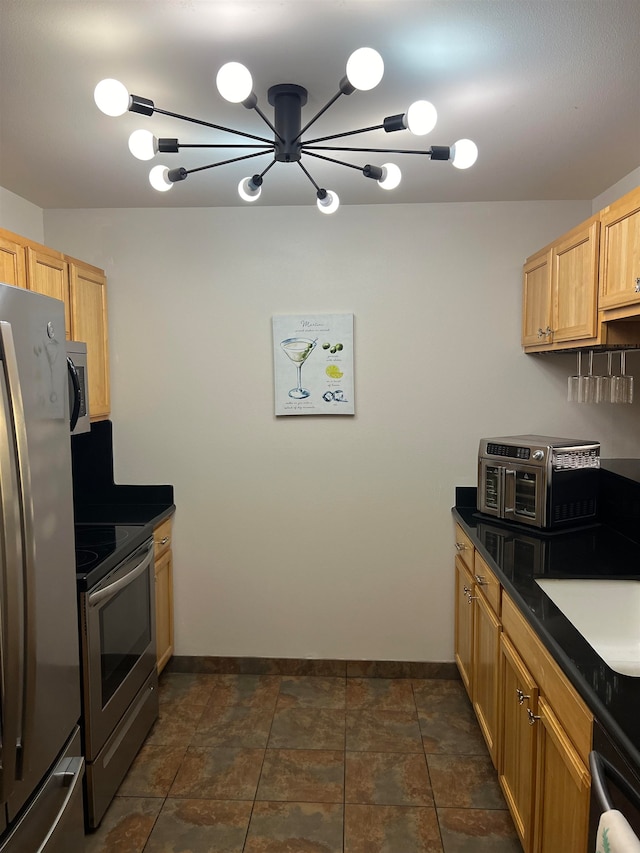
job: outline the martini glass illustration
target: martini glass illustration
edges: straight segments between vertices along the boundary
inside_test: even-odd
[[[316,346],[316,340],[312,340],[304,338],[295,337],[281,341],[281,347],[292,362],[296,365],[297,371],[297,386],[289,391],[289,396],[295,399],[304,399],[310,395],[310,391],[302,387],[301,380],[301,372],[302,366]]]

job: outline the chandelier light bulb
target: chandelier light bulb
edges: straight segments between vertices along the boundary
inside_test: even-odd
[[[124,114],[128,110],[129,104],[129,94],[123,83],[111,78],[107,78],[99,82],[94,89],[94,100],[99,109],[105,114],[109,116],[119,116]]]
[[[437,120],[437,112],[434,106],[430,101],[420,100],[411,104],[406,113],[406,125],[412,134],[419,136],[427,134],[435,127]]]
[[[135,131],[130,135],[128,143],[129,149],[133,156],[140,160],[146,161],[152,159],[158,151],[158,146],[156,137],[149,131],[145,129],[140,129]]]
[[[384,71],[384,63],[382,58],[376,50],[366,47],[358,49],[352,53],[347,62],[346,69],[346,74],[349,82],[358,90],[366,91],[375,88],[382,79]]]
[[[317,202],[318,209],[325,214],[332,214],[338,209],[340,202],[338,195],[333,191],[326,190],[326,195],[322,198],[318,197]]]
[[[242,199],[248,202],[254,202],[261,196],[261,186],[255,184],[252,177],[245,177],[238,185],[238,193]]]
[[[166,192],[172,188],[173,184],[168,178],[168,168],[163,165],[156,165],[150,170],[149,179],[150,183],[153,188],[160,192]]]
[[[251,74],[245,66],[237,62],[228,62],[219,69],[216,79],[216,85],[221,96],[226,100],[233,103],[240,103],[250,96],[252,91],[253,83]]]
[[[451,148],[451,157],[453,166],[459,169],[466,169],[470,167],[476,162],[478,155],[478,149],[474,142],[468,139],[460,139]]]
[[[396,188],[401,182],[401,170],[395,163],[387,163],[382,165],[383,176],[378,182],[380,187],[386,190],[391,190]]]

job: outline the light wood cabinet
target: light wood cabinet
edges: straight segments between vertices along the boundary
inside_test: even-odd
[[[471,700],[473,687],[472,681],[473,649],[473,642],[474,634],[473,630],[474,610],[472,604],[473,578],[460,556],[455,559],[456,578],[455,587],[455,660],[463,683]]]
[[[65,339],[82,341],[87,344],[90,419],[94,421],[106,418],[110,413],[110,394],[106,280],[104,271],[96,267],[8,231],[0,229],[0,281],[26,288],[63,301],[65,308]]]
[[[27,287],[31,290],[65,302],[65,330],[67,339],[72,339],[70,334],[69,291],[68,264],[64,257],[61,253],[41,247],[27,245],[26,249],[27,265]]]
[[[25,246],[0,233],[0,282],[20,287],[26,288],[27,284],[26,271]]]
[[[503,592],[502,682],[499,761],[498,765],[499,779],[519,832],[525,853],[585,853],[587,844],[590,783],[588,756],[591,748],[593,716],[511,599]],[[524,734],[524,718],[516,717],[511,690],[523,690],[527,724],[536,732]],[[535,753],[535,764],[530,760]]]
[[[600,307],[613,317],[638,316],[640,312],[640,187],[601,211],[602,247],[600,258]]]
[[[497,763],[499,652],[500,623],[499,618],[500,596],[500,586],[495,576],[477,552],[462,529],[456,525],[456,543],[457,555],[455,561],[456,574],[455,595],[455,660],[464,685],[470,698],[493,762]]]
[[[173,615],[173,563],[171,543],[173,518],[171,515],[154,529],[155,597],[157,664],[158,674],[162,671],[173,654],[174,648]]]
[[[523,269],[522,343],[525,352],[540,352],[599,347],[637,347],[640,343],[640,253],[640,187],[576,227],[527,259]]]
[[[596,215],[526,261],[523,272],[523,318],[522,345],[532,351],[600,344],[597,308],[598,277],[599,219]]]
[[[474,576],[473,597],[474,614],[473,625],[472,704],[491,757],[497,767],[498,735],[498,707],[500,642],[501,624],[489,594],[485,594],[497,590],[499,599],[500,585],[476,551],[476,571]],[[495,584],[488,580],[489,573]]]
[[[69,273],[69,281],[71,328],[73,339],[85,342],[87,346],[87,363],[89,382],[89,402],[91,421],[107,418],[110,412],[110,390],[106,288],[106,279],[102,270],[72,258],[67,258]]]
[[[503,632],[500,639],[501,652],[500,671],[501,690],[500,695],[500,739],[498,753],[498,778],[525,853],[529,853],[533,848],[534,813],[535,799],[537,727],[531,724],[530,714],[538,716],[538,687],[509,639]]]
[[[551,333],[551,285],[552,257],[551,250],[545,249],[528,259],[524,266],[523,273],[523,306],[522,343],[525,348],[534,346],[539,347],[548,344]]]
[[[455,659],[498,774],[499,781],[525,853],[586,853],[590,787],[588,757],[592,741],[593,716],[552,656],[461,527],[456,525]]]
[[[541,781],[536,786],[534,853],[555,853],[560,850],[564,853],[584,853],[587,849],[590,788],[590,773],[569,737],[565,728],[559,721],[548,702],[542,696],[539,701],[537,761],[537,778]]]

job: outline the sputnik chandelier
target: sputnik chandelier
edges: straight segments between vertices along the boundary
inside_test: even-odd
[[[461,139],[451,146],[434,146],[424,149],[358,148],[323,144],[378,129],[389,133],[406,129],[418,137],[429,133],[436,124],[437,114],[434,105],[422,99],[411,104],[407,112],[387,117],[378,125],[305,140],[302,135],[343,95],[350,95],[357,90],[366,91],[374,88],[382,78],[385,66],[378,52],[366,46],[357,50],[350,56],[337,93],[302,127],[302,108],[307,102],[307,89],[289,82],[268,88],[268,102],[274,109],[273,124],[260,108],[249,70],[238,62],[229,62],[221,67],[215,79],[219,93],[226,100],[254,110],[274,134],[271,139],[157,108],[153,101],[129,93],[123,84],[113,79],[102,80],[95,88],[94,99],[100,110],[110,116],[119,116],[128,111],[147,116],[157,113],[251,140],[243,143],[182,143],[176,138],[157,138],[148,130],[135,130],[129,138],[129,150],[139,160],[149,160],[159,153],[177,153],[182,149],[198,148],[213,149],[253,149],[253,152],[190,169],[155,165],[148,176],[151,184],[157,191],[167,191],[177,182],[185,180],[190,174],[244,160],[270,155],[272,159],[263,171],[243,179],[238,186],[239,195],[246,201],[253,202],[260,196],[264,177],[276,163],[297,163],[316,190],[318,209],[324,213],[332,213],[340,206],[337,192],[319,186],[302,162],[303,155],[361,171],[365,177],[375,180],[384,189],[394,189],[401,181],[401,171],[395,163],[387,162],[380,166],[369,164],[358,166],[321,152],[338,152],[423,155],[433,160],[450,160],[456,168],[467,169],[477,160],[477,147],[471,140]]]

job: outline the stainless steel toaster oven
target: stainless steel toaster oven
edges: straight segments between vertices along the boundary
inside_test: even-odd
[[[599,442],[535,435],[512,436],[481,439],[479,446],[477,508],[482,514],[543,529],[560,528],[594,521],[597,514],[597,500],[600,460],[600,446]]]

